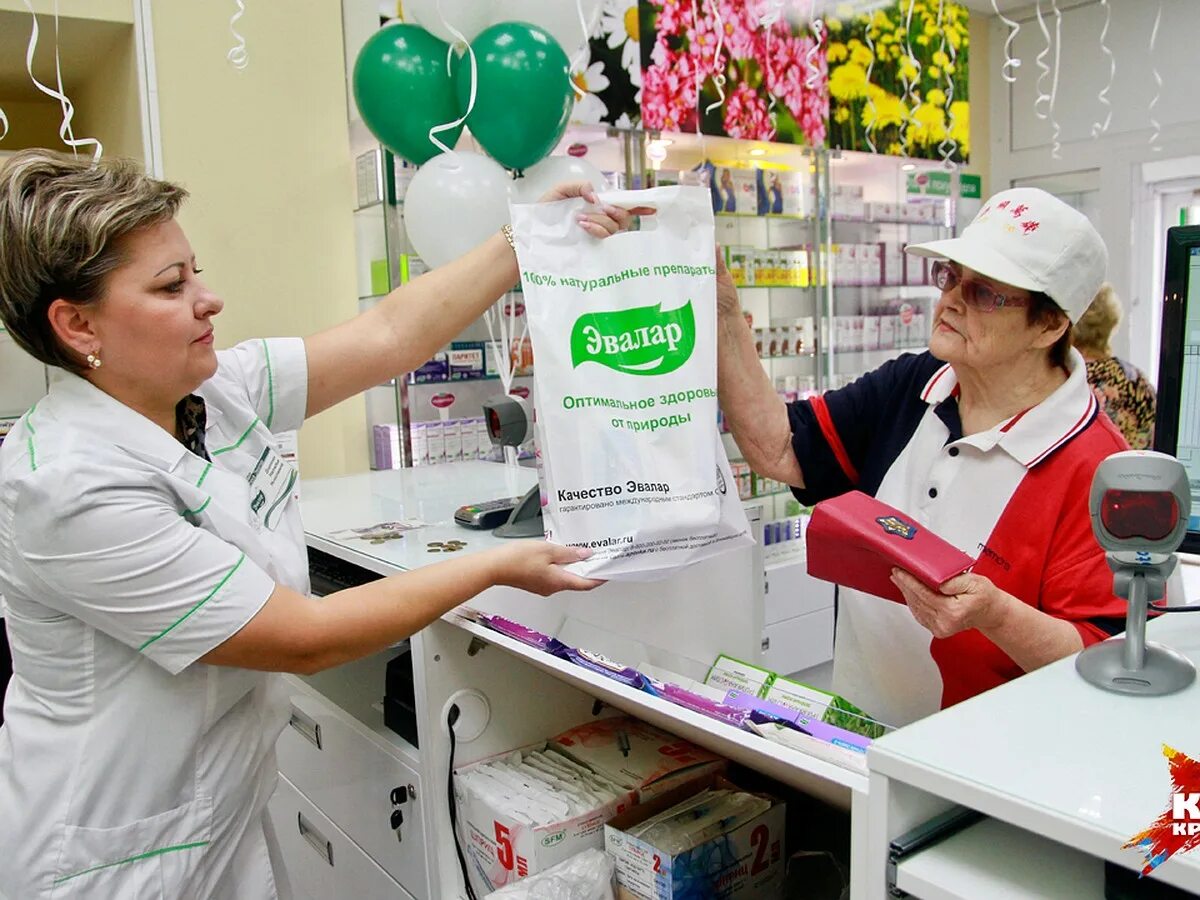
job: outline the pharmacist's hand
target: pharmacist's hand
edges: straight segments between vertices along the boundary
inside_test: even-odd
[[[546,596],[565,590],[587,591],[605,583],[600,580],[585,578],[566,571],[563,566],[586,559],[591,552],[581,548],[565,547],[542,540],[520,539],[494,551],[498,555],[496,583]]]
[[[635,216],[653,215],[656,210],[652,207],[640,206],[627,209],[600,202],[592,185],[587,182],[570,182],[558,185],[541,197],[539,202],[551,202],[579,197],[598,208],[580,213],[579,223],[582,228],[594,237],[603,238],[630,228]]]
[[[987,577],[971,573],[960,575],[945,582],[936,590],[931,589],[907,572],[894,567],[891,577],[892,582],[898,587],[917,622],[930,631],[935,638],[947,638],[963,631],[975,628],[986,631],[997,623],[1008,595],[1003,592]]]
[[[740,301],[736,287],[724,261],[724,255],[721,248],[717,245],[715,257],[717,304],[718,312],[722,314],[741,315]]]

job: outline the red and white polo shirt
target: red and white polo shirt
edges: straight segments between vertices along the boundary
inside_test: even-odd
[[[957,402],[958,386],[954,370],[928,354],[905,354],[839,390],[789,405],[794,449],[807,486],[793,491],[801,503],[810,504],[858,488],[899,509],[979,561],[972,570],[1045,613],[1072,622],[1087,646],[1123,629],[1126,604],[1112,594],[1112,575],[1091,530],[1087,496],[1095,469],[1104,458],[1128,447],[1119,431],[1101,412],[1087,381],[1083,357],[1071,351],[1068,380],[1043,402],[983,433],[963,437]],[[1021,675],[1023,670],[976,629],[938,640],[914,620],[907,606],[840,587],[834,663],[834,690],[883,721],[898,727]]]

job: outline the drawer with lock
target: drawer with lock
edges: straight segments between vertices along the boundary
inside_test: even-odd
[[[420,778],[398,748],[297,679],[289,679],[289,720],[276,745],[280,773],[395,880],[420,900],[429,897],[424,826],[419,799]]]
[[[275,830],[293,894],[299,900],[330,900],[334,898],[377,898],[391,900],[414,900],[412,896],[333,823],[288,780],[282,776],[268,806],[268,814]]]

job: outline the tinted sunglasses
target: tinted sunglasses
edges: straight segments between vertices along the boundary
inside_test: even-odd
[[[1029,306],[1030,298],[1024,297],[1012,297],[996,291],[986,283],[972,278],[964,278],[960,270],[954,265],[944,260],[936,260],[931,267],[931,276],[933,284],[942,292],[949,291],[960,285],[962,298],[967,305],[981,312],[990,313],[1002,307],[1023,308]]]

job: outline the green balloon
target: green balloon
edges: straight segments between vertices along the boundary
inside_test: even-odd
[[[374,136],[394,153],[418,166],[442,151],[428,139],[430,128],[455,121],[460,117],[451,76],[447,69],[448,45],[419,26],[396,22],[375,32],[359,52],[353,72],[353,89],[355,100],[364,122]],[[452,149],[463,131],[461,126],[437,133],[437,138]]]
[[[564,134],[574,105],[574,93],[569,80],[569,60],[562,48],[546,31],[534,25],[518,22],[503,22],[485,29],[471,43],[477,62],[477,83],[475,104],[466,122],[472,133],[489,154],[505,167],[519,171],[534,165],[550,153]],[[471,86],[470,66],[467,59],[459,59],[454,68],[460,113],[467,110]]]

